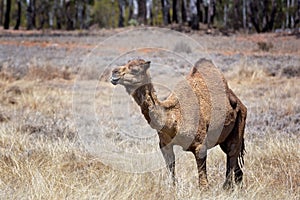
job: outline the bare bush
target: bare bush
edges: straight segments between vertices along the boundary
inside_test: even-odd
[[[59,68],[48,65],[44,65],[46,66],[30,66],[25,76],[26,79],[30,79],[47,80],[60,79],[71,80],[72,78],[72,74],[69,68],[67,67],[62,68],[64,69],[59,69]]]
[[[268,51],[273,48],[273,44],[270,42],[257,42],[257,44],[259,48],[259,50],[264,51]]]

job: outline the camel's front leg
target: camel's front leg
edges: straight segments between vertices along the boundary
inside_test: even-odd
[[[206,166],[207,150],[205,146],[201,145],[201,147],[200,147],[193,152],[196,159],[198,171],[199,179],[199,185],[200,187],[205,189],[206,188],[209,186],[207,176]]]
[[[175,156],[173,148],[173,145],[169,144],[170,145],[166,145],[161,142],[159,143],[162,154],[164,158],[169,171],[171,174],[173,182],[173,186],[174,185],[176,184],[175,169]]]

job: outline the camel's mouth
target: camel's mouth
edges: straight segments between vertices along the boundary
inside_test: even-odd
[[[121,79],[118,77],[111,77],[111,79],[110,80],[113,85],[117,85],[119,80]]]

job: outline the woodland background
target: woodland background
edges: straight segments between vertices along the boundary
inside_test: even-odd
[[[188,19],[190,14],[189,10],[192,0],[152,0],[150,18],[147,19],[146,15],[147,10],[146,6],[149,0],[140,0],[135,2],[138,4],[138,15],[133,17],[133,0],[0,0],[0,25],[7,29],[58,29],[66,30],[83,29],[89,29],[90,27],[111,28],[132,25],[143,25],[161,26],[170,24],[191,25],[193,19]],[[261,32],[280,31],[286,29],[296,30],[299,29],[300,10],[300,0],[197,0],[193,0],[197,7],[197,12],[196,23],[208,24],[205,27],[230,30],[243,30],[249,32]],[[167,4],[167,12],[162,11]],[[191,28],[199,29],[199,25]]]

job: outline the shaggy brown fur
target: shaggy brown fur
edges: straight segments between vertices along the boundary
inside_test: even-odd
[[[115,85],[119,84],[123,85],[139,106],[145,118],[152,128],[157,130],[160,141],[159,145],[175,184],[175,157],[173,149],[173,145],[178,145],[182,146],[184,150],[191,151],[194,155],[197,163],[199,178],[199,185],[203,187],[208,187],[206,168],[207,149],[219,145],[227,156],[227,161],[226,180],[223,187],[227,189],[232,187],[233,177],[237,184],[241,184],[243,174],[241,170],[245,148],[244,147],[244,132],[247,109],[228,86],[226,81],[210,60],[203,59],[199,60],[192,69],[190,73],[186,78],[186,87],[183,82],[178,85],[178,91],[174,91],[165,101],[159,101],[155,93],[148,70],[150,63],[141,59],[129,61],[126,65],[115,68],[112,72],[111,82]],[[219,122],[219,133],[215,139],[213,136],[213,131],[209,131],[211,120],[214,120],[215,116],[212,111],[216,103],[213,100],[213,95],[217,100],[222,98],[222,92],[224,100],[222,104],[224,112],[224,120]],[[190,107],[196,104],[191,100],[193,93],[198,104],[195,108],[199,116],[195,117],[195,113]],[[190,120],[186,119],[190,116],[184,117],[184,109],[189,109],[192,116]],[[224,88],[219,94],[211,94],[213,88]],[[220,77],[221,82],[210,80],[216,75]],[[182,99],[187,102],[182,103]]]

